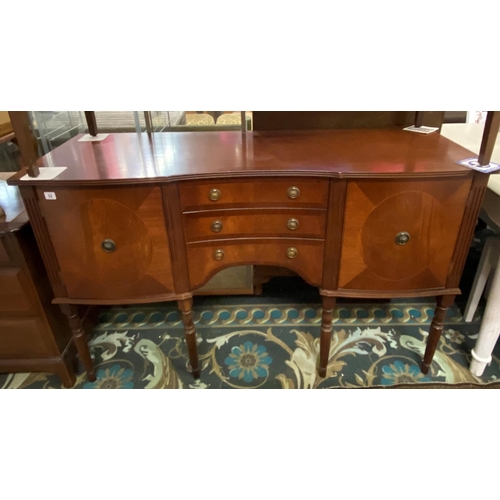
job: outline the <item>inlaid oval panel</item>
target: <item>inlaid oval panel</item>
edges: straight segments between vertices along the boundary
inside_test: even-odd
[[[172,267],[160,188],[156,186],[129,186],[106,188],[59,188],[54,191],[54,196],[47,200],[39,187],[39,201],[56,254],[62,280],[70,298],[118,301],[149,297],[153,299],[174,292]]]
[[[471,178],[448,178],[444,179],[416,179],[406,180],[390,179],[349,181],[347,190],[338,285],[340,289],[378,291],[436,289],[445,287],[470,188]]]
[[[428,267],[434,255],[442,248],[444,239],[432,237],[443,233],[443,212],[441,204],[432,196],[423,192],[404,192],[391,197],[377,205],[369,215],[362,227],[361,236],[364,263],[368,269],[381,278],[391,280],[402,280],[407,279],[420,273]],[[398,243],[397,236],[402,233],[406,234],[409,241]]]
[[[96,198],[86,201],[73,209],[66,219],[66,231],[73,234],[70,243],[71,251],[75,258],[83,263],[82,272],[90,273],[89,278],[103,285],[118,286],[124,286],[135,282],[144,276],[150,265],[152,257],[152,246],[148,231],[142,219],[133,211],[123,204],[112,200]],[[111,240],[117,248],[110,252],[102,248],[104,240]]]

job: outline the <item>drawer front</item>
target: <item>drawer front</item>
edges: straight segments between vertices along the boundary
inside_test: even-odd
[[[0,269],[0,313],[10,314],[11,313],[32,313],[36,312],[36,305],[30,291],[29,281],[22,268],[11,268],[5,267]]]
[[[52,356],[58,353],[49,341],[49,334],[43,321],[37,318],[6,318],[0,317],[0,358],[4,358],[21,357],[19,358],[33,357]]]
[[[448,178],[444,180],[378,181],[351,181],[348,185],[344,220],[339,280],[339,288],[355,290],[411,290],[441,288],[445,287],[472,180]]]
[[[172,269],[160,188],[147,186],[128,187],[63,189],[51,189],[55,194],[55,199],[46,200],[42,189],[38,188],[39,203],[48,228],[69,297],[77,299],[127,299],[173,293]]]
[[[190,242],[214,239],[225,239],[229,238],[266,236],[271,237],[297,237],[317,239],[324,239],[326,226],[326,210],[269,210],[264,209],[260,210],[236,210],[216,211],[202,214],[183,214],[186,241]]]
[[[196,289],[201,286],[219,271],[230,266],[248,264],[282,266],[298,273],[309,283],[316,286],[321,286],[324,246],[323,241],[313,240],[299,240],[289,239],[285,240],[269,239],[239,241],[223,240],[216,242],[208,242],[201,244],[187,244],[188,263],[191,286]]]
[[[247,180],[243,179],[231,180],[193,181],[179,183],[181,206],[183,212],[202,210],[210,210],[226,208],[268,207],[327,208],[329,188],[329,183],[327,179],[294,178],[287,178],[281,180],[271,179]]]

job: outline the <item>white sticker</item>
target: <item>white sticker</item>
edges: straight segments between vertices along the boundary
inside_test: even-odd
[[[39,175],[36,177],[31,177],[27,174],[23,176],[20,180],[25,181],[51,180],[59,175],[67,169],[67,167],[40,167],[39,171]]]
[[[423,126],[417,127],[413,125],[403,129],[403,130],[425,134],[429,134],[438,130],[438,128],[437,127],[433,127]]]
[[[50,200],[56,200],[56,194],[53,192],[44,192],[45,199]]]
[[[98,134],[95,136],[89,135],[91,134],[87,134],[78,139],[78,142],[90,142],[101,141],[107,138],[109,134]]]

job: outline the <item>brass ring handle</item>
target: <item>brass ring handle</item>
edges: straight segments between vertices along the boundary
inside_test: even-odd
[[[410,234],[406,232],[400,232],[396,235],[395,240],[396,244],[401,245],[403,245],[407,243],[410,239]]]
[[[214,256],[215,260],[217,260],[219,261],[223,259],[225,254],[223,250],[221,249],[217,249],[216,251],[215,249]]]
[[[288,187],[287,193],[290,199],[296,199],[300,194],[300,189],[297,187],[293,186],[289,188]]]
[[[110,253],[115,251],[116,249],[116,245],[114,241],[110,239],[104,239],[101,244],[101,248],[106,252]]]
[[[212,221],[211,228],[213,232],[220,232],[223,228],[223,224],[221,221],[217,220],[213,222]]]
[[[215,201],[216,201],[220,198],[221,194],[220,190],[215,188],[209,191],[209,196],[210,200]]]
[[[295,248],[291,247],[287,249],[286,254],[288,258],[292,259],[298,256],[298,250]]]
[[[296,230],[299,226],[299,222],[298,220],[294,218],[290,218],[287,222],[287,227],[291,230]]]

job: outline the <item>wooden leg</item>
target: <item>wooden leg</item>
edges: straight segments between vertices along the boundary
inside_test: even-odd
[[[98,134],[98,129],[96,121],[95,112],[93,111],[84,111],[88,127],[88,133],[93,136],[97,136]]]
[[[37,151],[33,149],[33,135],[27,111],[10,111],[9,116],[13,130],[15,134],[23,163],[30,177],[37,177],[39,174],[39,168],[37,164],[37,160],[38,156]]]
[[[497,301],[500,297],[500,264],[496,267],[491,286],[490,295],[487,301],[477,341],[475,346],[472,351],[472,359],[470,367],[471,373],[477,376],[481,376],[486,366],[492,359],[491,354],[500,335],[500,308]]]
[[[437,296],[437,302],[433,320],[430,326],[428,339],[423,361],[421,367],[422,373],[427,374],[440,338],[442,331],[447,309],[453,304],[455,297],[454,295]]]
[[[200,376],[200,371],[198,359],[196,340],[196,332],[192,315],[192,298],[178,300],[178,306],[182,313],[182,317],[188,351],[188,354],[192,370],[193,377],[197,380]]]
[[[96,380],[92,359],[91,358],[87,340],[76,306],[71,304],[60,304],[61,309],[68,319],[72,333],[74,342],[81,361],[86,371],[88,380],[92,382]]]
[[[320,349],[319,376],[323,378],[326,376],[326,372],[329,356],[331,340],[333,312],[335,307],[336,299],[335,297],[323,297],[322,302],[322,321],[321,328]]]

